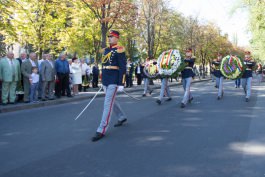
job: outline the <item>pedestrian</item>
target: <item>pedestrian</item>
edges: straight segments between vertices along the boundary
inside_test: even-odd
[[[259,62],[257,69],[256,73],[257,73],[258,86],[259,85],[260,85],[262,81],[262,76],[263,78],[262,73],[262,71],[263,69],[261,64]]]
[[[66,55],[65,53],[61,53],[59,57],[55,62],[55,66],[58,82],[57,80],[58,88],[58,93],[56,93],[57,97],[60,98],[60,97],[65,95],[65,91],[67,95],[67,97],[72,97],[71,92],[69,85],[69,80],[70,70],[68,61],[66,59]]]
[[[133,86],[133,80],[132,80],[134,68],[133,64],[129,58],[127,61],[126,79],[126,87],[130,88],[131,87]]]
[[[199,77],[200,81],[202,77],[203,79],[203,66],[201,64],[199,67]]]
[[[86,64],[85,59],[81,59],[81,63],[82,77],[82,84],[79,85],[79,91],[80,93],[83,89],[84,92],[88,90],[87,89],[89,88],[89,80],[87,72],[92,72],[89,70],[91,70],[87,63]]]
[[[24,94],[24,103],[29,103],[30,101],[30,96],[29,98],[31,84],[30,84],[29,80],[32,73],[32,69],[33,67],[37,67],[38,69],[38,64],[37,57],[36,53],[30,53],[29,58],[28,60],[27,58],[25,62],[22,62],[21,69],[21,71],[23,75]]]
[[[38,99],[42,99],[42,94],[43,92],[42,87],[43,89],[42,82],[42,74],[41,70],[42,70],[41,66],[42,62],[46,60],[46,56],[45,52],[42,56],[42,58],[38,60],[38,74],[39,72],[40,81],[38,85]]]
[[[51,55],[47,53],[46,56],[46,60],[41,63],[41,72],[42,78],[41,76],[42,86],[42,90],[41,97],[42,101],[46,101],[46,93],[49,100],[54,100],[54,96],[53,92],[55,87],[56,73],[55,68],[55,64],[53,60],[51,59]]]
[[[38,72],[38,67],[32,67],[32,73],[29,78],[30,86],[30,101],[31,103],[35,103],[38,102],[37,95],[39,80],[40,78]]]
[[[73,91],[73,95],[77,95],[79,94],[78,91],[78,87],[81,83],[82,85],[82,71],[81,64],[77,58],[75,56],[72,60],[72,62],[73,62],[71,66],[72,72],[72,79]]]
[[[8,52],[5,58],[2,58],[0,61],[0,80],[2,83],[2,90],[1,95],[2,105],[7,105],[8,101],[8,97],[9,99],[9,103],[11,104],[15,104],[16,102],[16,92],[17,82],[20,81],[21,74],[20,69],[20,65],[18,61],[14,59],[14,53],[12,52]]]
[[[222,59],[222,56],[219,52],[217,57],[218,58],[211,63],[215,66],[214,68],[214,72],[213,72],[216,78],[216,85],[218,89],[218,94],[217,98],[219,101],[222,97],[223,98],[224,93],[223,88],[223,81],[224,77],[220,70],[220,67]]]
[[[73,81],[72,83],[73,79],[73,71],[72,66],[73,60],[71,59],[66,60],[68,61],[69,67],[69,72],[70,70],[69,75],[69,83],[67,87],[65,87],[67,88],[63,90],[62,96],[65,96],[65,93],[67,93],[67,90],[71,93],[73,89]]]
[[[17,96],[17,101],[20,102],[18,101],[23,101],[24,97],[24,91],[23,78],[23,74],[21,73],[20,81],[18,81],[17,86],[17,91],[19,91],[18,95]],[[16,59],[18,60],[20,64],[20,69],[22,64],[22,63],[26,61],[27,57],[27,53],[26,52],[22,52],[20,55],[20,56],[21,57]]]
[[[101,122],[98,128],[94,137],[92,137],[92,141],[97,141],[104,137],[109,126],[110,121],[112,112],[112,109],[118,117],[118,122],[113,126],[117,127],[122,126],[127,120],[126,116],[121,107],[115,98],[116,98],[116,93],[123,91],[124,87],[126,71],[126,60],[125,51],[124,47],[118,45],[119,36],[120,36],[119,32],[113,30],[109,32],[108,38],[110,46],[103,50],[102,67],[102,82],[105,93],[104,108],[102,117]]]
[[[147,91],[148,91],[150,95],[151,95],[153,91],[150,86],[149,83],[150,80],[149,79],[145,73],[143,72],[144,87],[144,91],[142,96],[145,97],[147,93]],[[147,58],[145,64],[146,65],[151,61],[149,60],[151,59]]]
[[[141,85],[142,80],[143,68],[141,64],[140,63],[139,61],[135,69],[135,75],[137,79],[137,85]]]
[[[98,88],[98,84],[99,72],[98,64],[96,62],[92,69],[92,77],[93,75],[92,86],[94,88]]]
[[[244,64],[246,65],[246,69],[243,74],[242,77],[242,86],[244,90],[246,96],[245,99],[246,102],[249,102],[251,95],[252,80],[252,76],[253,70],[256,64],[254,60],[251,57],[251,53],[250,51],[246,51],[245,54]]]
[[[211,62],[210,71],[211,80],[213,83],[216,79],[214,75],[214,66]]]
[[[182,72],[181,71],[182,78],[182,82],[184,90],[184,95],[181,104],[181,108],[185,108],[187,103],[192,101],[193,99],[190,89],[191,85],[192,79],[195,75],[192,69],[193,69],[194,63],[195,63],[195,59],[196,58],[192,57],[192,49],[190,48],[186,50],[186,59],[185,57],[184,61],[186,65],[186,66]]]

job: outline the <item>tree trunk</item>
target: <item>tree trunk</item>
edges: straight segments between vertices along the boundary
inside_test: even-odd
[[[38,58],[39,60],[42,59],[43,49],[42,47],[39,47],[38,52]]]
[[[108,28],[108,24],[106,23],[101,23],[101,47],[104,48],[108,45],[106,45],[107,42],[105,41],[107,41],[106,37],[107,37]]]

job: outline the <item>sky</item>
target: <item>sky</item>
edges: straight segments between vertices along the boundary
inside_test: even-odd
[[[198,17],[201,22],[213,22],[221,28],[222,34],[227,33],[229,36],[230,41],[232,41],[234,35],[236,34],[238,38],[238,45],[246,47],[249,45],[249,40],[251,37],[250,33],[247,28],[248,24],[248,15],[247,10],[241,9],[236,10],[235,13],[231,13],[231,10],[237,0],[170,0],[170,4],[171,8],[176,10],[181,13],[185,16],[189,16]]]

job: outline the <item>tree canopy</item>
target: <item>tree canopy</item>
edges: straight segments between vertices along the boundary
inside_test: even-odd
[[[222,35],[218,26],[212,23],[201,23],[197,18],[189,17],[185,17],[177,11],[168,7],[165,0],[63,0],[17,0],[13,1],[3,0],[0,3],[0,30],[1,38],[7,46],[11,46],[15,43],[18,43],[29,51],[36,51],[40,58],[43,52],[49,52],[55,54],[64,51],[80,57],[84,57],[89,56],[99,60],[100,56],[99,49],[107,46],[107,34],[110,29],[115,29],[121,32],[121,44],[125,46],[127,56],[133,60],[143,60],[147,57],[156,58],[165,50],[172,48],[178,49],[182,52],[187,48],[192,48],[199,62],[205,65],[215,58],[218,52],[225,54],[241,54],[242,50],[231,43],[228,39],[227,35]],[[257,3],[265,4],[262,2],[257,1],[250,7],[257,10],[251,15],[252,23],[253,39],[252,44],[258,49],[264,47],[264,39],[259,38],[265,33],[259,30],[264,28],[264,7]]]

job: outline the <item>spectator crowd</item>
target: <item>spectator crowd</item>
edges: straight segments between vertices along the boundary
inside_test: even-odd
[[[47,53],[43,54],[41,59],[38,60],[36,53],[30,53],[29,56],[25,53],[21,53],[20,58],[14,59],[14,52],[8,52],[6,56],[0,59],[0,77],[1,101],[2,105],[13,104],[18,102],[33,103],[50,100],[59,99],[63,96],[72,97],[79,94],[82,91],[86,92],[90,87],[97,88],[98,86],[100,71],[96,62],[92,65],[87,63],[85,59],[79,59],[75,57],[71,59],[67,59],[67,55],[65,53],[61,53],[57,59],[53,60],[51,54]]]

